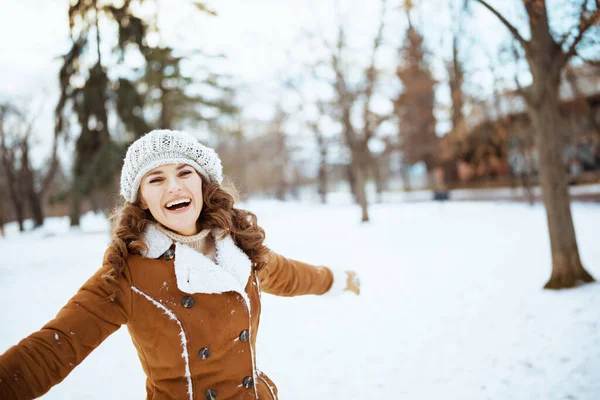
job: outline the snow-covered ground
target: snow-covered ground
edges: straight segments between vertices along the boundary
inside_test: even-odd
[[[360,225],[358,208],[348,205],[323,206],[303,203],[282,203],[262,201],[246,205],[257,213],[272,249],[289,257],[359,271],[362,283],[362,296],[281,298],[265,295],[258,344],[258,366],[278,384],[281,399],[441,399],[557,399],[597,400],[600,396],[600,284],[594,284],[572,290],[554,292],[541,290],[550,273],[550,256],[543,207],[512,203],[436,203],[384,204],[371,207],[372,222]],[[41,231],[18,235],[13,227],[7,227],[7,238],[0,240],[0,322],[0,353],[48,321],[76,290],[97,269],[108,240],[107,223],[102,217],[87,215],[80,231],[69,231],[67,219],[50,219]],[[144,376],[125,328],[110,337],[61,383],[47,394],[44,399],[144,399]],[[573,209],[582,260],[589,271],[600,279],[600,248],[599,243],[600,205],[574,204]]]

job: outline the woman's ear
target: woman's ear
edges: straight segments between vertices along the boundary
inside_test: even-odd
[[[139,189],[136,197],[136,201],[137,202],[133,203],[143,210],[148,210],[149,208],[147,204],[144,200],[141,195],[141,189],[140,191]]]
[[[139,207],[143,210],[148,210],[149,208],[146,203],[142,200],[140,200],[138,204]]]

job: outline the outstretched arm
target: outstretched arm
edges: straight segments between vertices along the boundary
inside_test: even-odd
[[[113,267],[106,265],[89,279],[58,313],[56,317],[38,331],[25,338],[0,356],[0,399],[31,399],[41,396],[53,386],[61,381],[94,349],[111,334],[128,321],[131,310],[131,298],[128,272],[109,285],[101,277]],[[109,299],[114,292],[114,300]]]
[[[350,290],[358,295],[358,281],[354,273],[350,272],[333,270],[323,266],[315,266],[305,263],[287,258],[278,254],[271,252],[266,266],[257,273],[261,284],[261,290],[268,293],[280,296],[292,296],[312,294],[318,295],[327,294],[338,294],[345,290]]]

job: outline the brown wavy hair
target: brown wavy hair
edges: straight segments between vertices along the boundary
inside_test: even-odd
[[[254,270],[259,270],[265,266],[269,250],[264,244],[265,232],[257,223],[256,215],[250,211],[234,208],[234,196],[237,197],[237,192],[232,184],[228,182],[223,186],[216,183],[206,183],[205,179],[201,177],[203,182],[203,207],[197,222],[198,229],[219,229],[223,231],[221,239],[230,234],[235,244],[251,259]],[[116,208],[110,218],[112,225],[112,240],[103,262],[110,264],[113,268],[111,272],[105,276],[105,280],[112,281],[121,275],[125,267],[128,254],[144,254],[148,249],[141,237],[148,225],[156,222],[149,210],[143,210],[136,200],[135,204],[128,202]]]

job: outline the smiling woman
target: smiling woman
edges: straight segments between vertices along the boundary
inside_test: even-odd
[[[155,168],[146,174],[141,181],[139,205],[143,210],[149,210],[156,220],[164,226],[183,235],[195,235],[198,231],[197,221],[203,207],[202,192],[202,180],[200,175],[192,166],[185,164],[169,164]]]
[[[81,288],[48,324],[6,351],[0,358],[0,399],[30,399],[40,396],[61,381],[99,345],[122,325],[127,325],[146,376],[147,398],[157,400],[242,399],[277,400],[277,387],[256,365],[255,345],[261,309],[261,292],[284,296],[335,294],[345,291],[359,293],[358,280],[353,272],[335,271],[323,266],[314,266],[285,258],[268,250],[264,245],[265,234],[253,213],[235,208],[233,196],[221,186],[223,180],[221,163],[217,154],[184,132],[160,130],[147,133],[129,147],[121,173],[121,193],[126,201],[115,213],[112,242],[106,252],[101,268]]]

